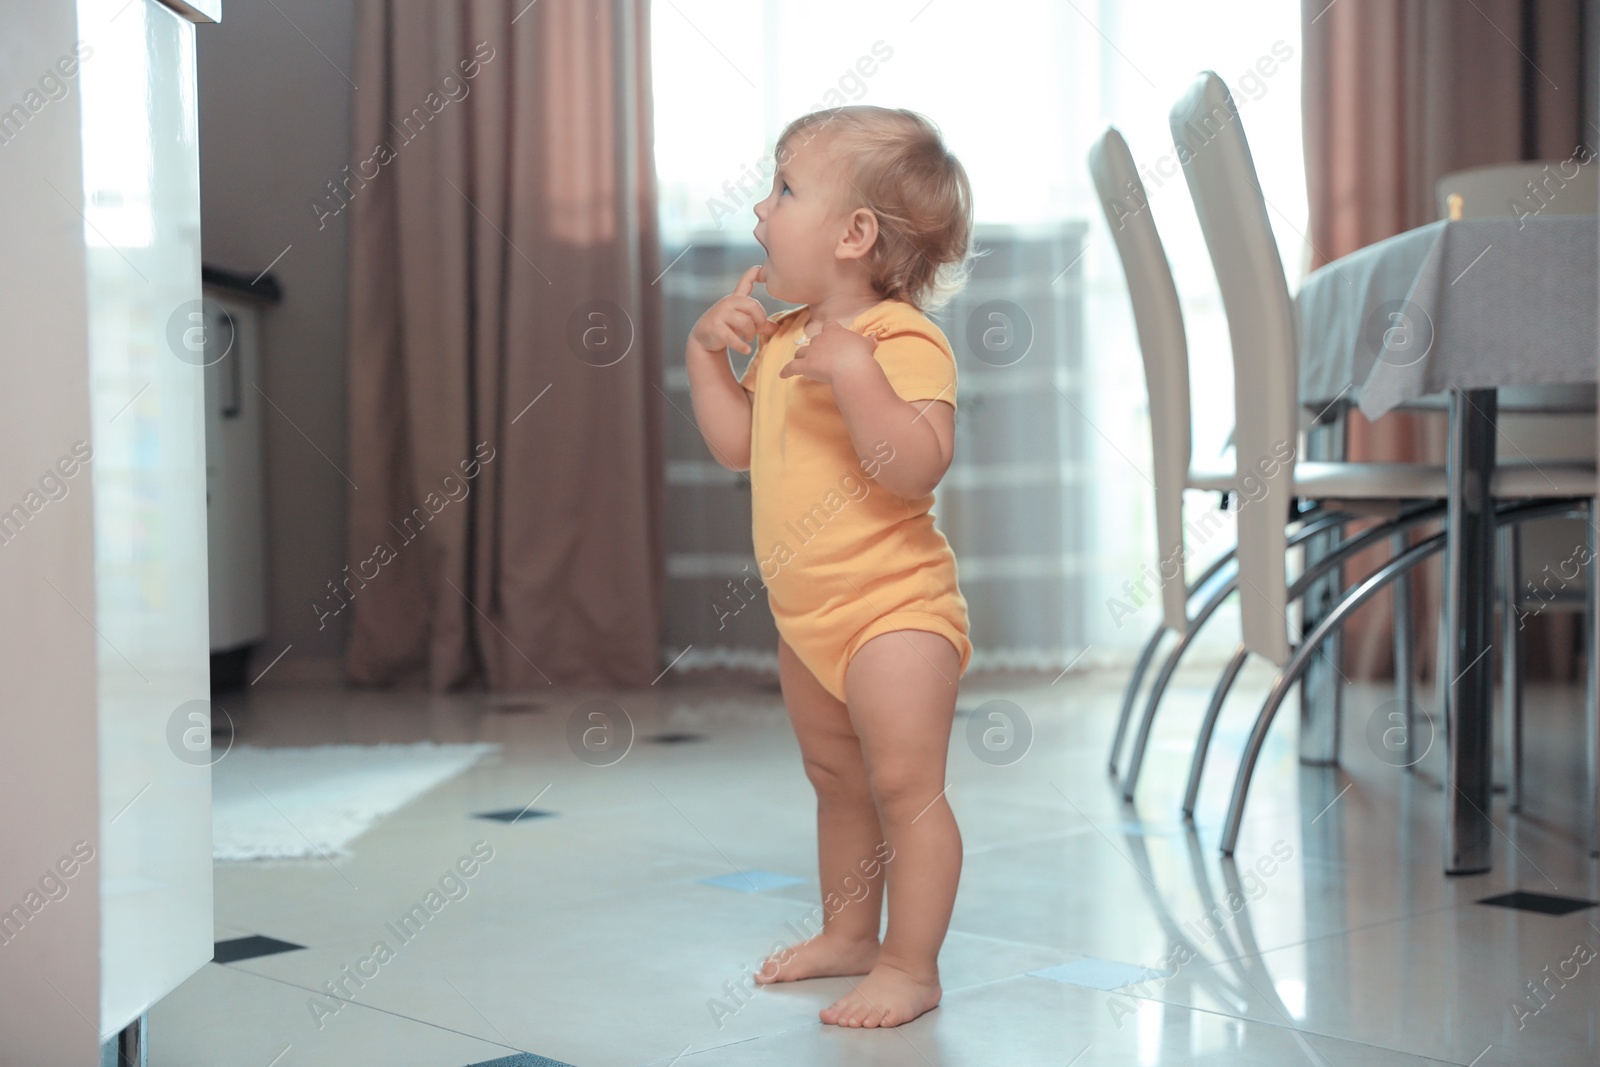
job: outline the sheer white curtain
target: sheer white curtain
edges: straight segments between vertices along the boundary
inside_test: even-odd
[[[981,5],[940,0],[864,5],[844,0],[657,0],[652,13],[657,152],[669,351],[679,351],[692,319],[763,254],[752,238],[753,204],[767,194],[775,138],[789,120],[810,110],[851,102],[910,108],[937,122],[974,183],[980,249],[988,249],[966,294],[935,317],[956,349],[961,380],[956,458],[937,494],[935,516],[956,552],[976,645],[972,668],[1029,667],[1050,670],[1127,660],[1159,615],[1153,583],[1141,580],[1155,562],[1147,407],[1126,287],[1086,166],[1087,147],[1108,121],[1121,128],[1138,160],[1178,281],[1190,333],[1196,454],[1218,453],[1232,425],[1230,362],[1220,300],[1167,127],[1167,110],[1199,69],[1215,69],[1231,86],[1252,145],[1293,288],[1307,259],[1301,137],[1299,7],[1287,0],[1240,0],[1224,9],[1169,0],[992,0]],[[774,663],[771,625],[752,577],[746,485],[711,461],[687,417],[689,396],[680,358],[667,360],[670,441],[667,659],[682,656],[679,666]],[[1190,505],[1201,538],[1189,565],[1196,571],[1233,541],[1231,522],[1208,519],[1217,501],[1196,495]],[[1216,647],[1236,641],[1225,622],[1216,628]]]

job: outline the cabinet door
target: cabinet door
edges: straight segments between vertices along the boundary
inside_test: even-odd
[[[6,728],[0,755],[0,1060],[46,1067],[96,1063],[100,1045],[211,959],[212,932],[208,642],[202,368],[184,359],[184,330],[201,294],[194,16],[153,0],[81,0],[75,4],[0,4],[0,108],[21,104],[0,115],[0,233],[0,510],[0,704]]]
[[[258,390],[260,319],[257,307],[221,288],[206,287],[204,327],[205,395],[209,561],[210,650],[215,654],[257,644],[266,634],[266,559],[262,441],[263,400]]]
[[[203,357],[196,359],[192,342],[201,307],[199,167],[194,24],[155,0],[79,0],[80,34],[97,46],[82,72],[82,150],[89,336],[88,359],[94,441],[95,618],[99,635],[101,966],[99,1017],[103,1033],[115,1032],[149,1008],[212,957],[208,600]]]

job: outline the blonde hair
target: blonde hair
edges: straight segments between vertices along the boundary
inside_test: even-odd
[[[847,212],[863,207],[873,212],[879,222],[879,237],[865,259],[874,289],[883,297],[902,300],[925,312],[943,307],[964,287],[971,273],[974,211],[970,181],[961,163],[945,148],[938,128],[928,119],[910,110],[851,105],[813,112],[790,122],[776,144],[777,164],[785,164],[797,137],[807,143],[824,130],[839,162],[848,170],[841,208]]]

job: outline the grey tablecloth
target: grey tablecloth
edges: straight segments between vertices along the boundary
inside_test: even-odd
[[[1341,397],[1356,399],[1367,418],[1375,418],[1398,406],[1450,389],[1596,381],[1600,374],[1600,350],[1597,346],[1597,217],[1590,215],[1473,219],[1433,222],[1368,246],[1328,264],[1307,277],[1296,299],[1301,355],[1299,394],[1302,404],[1317,408]]]

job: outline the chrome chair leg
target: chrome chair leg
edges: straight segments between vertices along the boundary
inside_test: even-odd
[[[1220,604],[1237,586],[1237,576],[1231,578],[1212,595],[1206,598],[1178,643],[1169,653],[1146,700],[1146,706],[1129,755],[1127,771],[1123,780],[1123,798],[1132,801],[1159,703],[1183,655]],[[1302,513],[1302,526],[1288,538],[1287,545],[1293,547],[1331,528],[1340,527],[1353,517],[1343,513],[1318,511]],[[1324,558],[1336,562],[1344,558],[1344,545],[1340,544]],[[1215,566],[1204,576],[1208,579],[1220,574],[1220,566]],[[1204,593],[1203,581],[1196,581],[1195,596]]]
[[[1309,667],[1300,682],[1298,747],[1300,763],[1305,766],[1335,766],[1339,764],[1341,721],[1344,701],[1344,687],[1339,664],[1342,643],[1337,635],[1328,644],[1320,661]],[[1336,603],[1344,588],[1343,568],[1333,568],[1310,588],[1301,599],[1297,635],[1308,630]],[[1303,567],[1313,567],[1322,557],[1337,549],[1343,531],[1331,531],[1307,542]]]
[[[1367,530],[1338,545],[1331,551],[1311,564],[1288,591],[1288,601],[1292,604],[1324,582],[1329,573],[1337,573],[1345,558],[1366,548],[1388,532],[1393,546],[1401,550],[1409,541],[1406,530],[1442,512],[1443,505],[1429,504],[1403,514],[1388,522]],[[1186,818],[1192,819],[1210,743],[1222,705],[1247,657],[1247,650],[1241,645],[1236,651],[1218,684],[1206,713],[1191,761],[1183,809]],[[1408,723],[1407,735],[1409,745],[1410,732]]]
[[[1185,819],[1192,822],[1205,762],[1215,727],[1223,704],[1248,656],[1248,651],[1244,645],[1240,644],[1229,661],[1214,691],[1199,732],[1192,758],[1182,808]]]
[[[1447,714],[1448,687],[1447,665],[1449,661],[1449,646],[1450,640],[1449,621],[1442,605],[1438,615],[1435,657],[1435,685],[1433,697],[1435,705],[1435,720],[1439,725],[1441,736],[1447,746],[1449,742],[1449,718]]]
[[[1170,631],[1163,621],[1158,624],[1145,644],[1125,688],[1122,704],[1111,745],[1108,762],[1110,775],[1114,777],[1118,774],[1118,756],[1122,747],[1137,696],[1144,677],[1164,636]]]
[[[1589,558],[1586,588],[1587,628],[1586,700],[1585,704],[1588,801],[1590,805],[1590,857],[1600,857],[1600,614],[1600,559],[1595,558],[1600,551],[1600,534],[1595,527],[1600,518],[1600,496],[1589,500],[1587,509]]]
[[[1112,743],[1108,761],[1110,774],[1114,777],[1118,774],[1118,759],[1137,698],[1138,693],[1162,639],[1170,631],[1163,621],[1158,624],[1143,649],[1125,689],[1123,701]],[[1229,549],[1209,566],[1186,591],[1186,600],[1192,600],[1210,583],[1217,573],[1234,560],[1237,549]]]
[[[1405,732],[1407,771],[1413,771],[1414,751],[1414,641],[1412,621],[1411,583],[1409,574],[1403,574],[1395,581],[1393,605],[1394,663],[1397,698],[1400,702]],[[1409,531],[1401,530],[1391,536],[1391,559],[1401,555],[1410,545]]]
[[[1127,771],[1122,784],[1123,800],[1132,801],[1159,703],[1185,652],[1223,601],[1236,591],[1238,580],[1236,575],[1229,578],[1201,607],[1189,627],[1169,654],[1151,688],[1133,745],[1129,755]]]
[[[1240,761],[1221,839],[1221,851],[1224,856],[1233,856],[1242,822],[1244,805],[1251,779],[1265,742],[1267,731],[1290,688],[1304,671],[1325,638],[1357,608],[1397,576],[1444,547],[1448,535],[1440,532],[1408,549],[1406,553],[1389,561],[1351,590],[1298,646],[1276,680],[1255,722]]]
[[[1329,634],[1341,626],[1350,614],[1386,585],[1427,558],[1439,552],[1447,544],[1448,532],[1443,530],[1408,549],[1348,591],[1342,599],[1293,652],[1286,666],[1281,670],[1255,722],[1240,761],[1221,840],[1221,854],[1232,856],[1239,834],[1250,781],[1264,745],[1267,731],[1286,695]],[[1497,525],[1574,512],[1575,504],[1570,500],[1545,500],[1509,507],[1495,515]],[[1590,750],[1591,784],[1596,800],[1600,802],[1600,719],[1591,716]],[[1591,823],[1591,848],[1600,849],[1600,806],[1594,807]],[[1600,605],[1600,578],[1591,573],[1591,593]],[[1436,515],[1438,508],[1429,508],[1427,516],[1419,510],[1407,524]],[[1600,675],[1594,675],[1589,683],[1600,693]],[[1600,646],[1600,637],[1591,637],[1591,647]],[[1353,547],[1362,539],[1360,535],[1346,543]],[[1593,544],[1596,533],[1591,523],[1590,537]]]
[[[1518,612],[1520,577],[1519,559],[1520,545],[1519,528],[1514,524],[1507,524],[1499,529],[1499,563],[1501,594],[1501,676],[1508,812],[1516,813],[1522,809],[1522,707],[1523,699],[1520,631],[1521,621]]]

